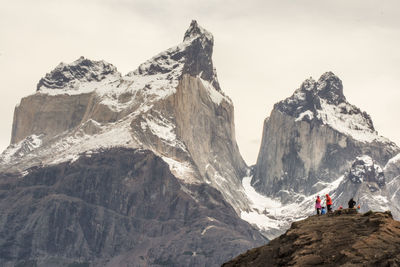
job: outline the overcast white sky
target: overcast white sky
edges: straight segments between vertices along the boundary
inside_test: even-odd
[[[400,144],[400,126],[398,117],[400,113],[400,0],[278,0],[274,1],[258,0],[237,1],[227,0],[222,1],[132,0],[0,0],[0,116],[1,120],[0,137],[0,151],[9,146],[14,107],[22,97],[34,93],[39,79],[61,62],[71,62],[82,56],[97,60],[103,59],[113,64],[124,74],[135,69],[141,63],[158,53],[181,42],[185,31],[193,18],[214,34],[214,60],[222,90],[233,99],[235,110],[236,136],[243,156],[249,165],[255,162],[260,145],[263,121],[271,111],[273,104],[291,95],[303,80],[311,76],[316,79],[325,71],[332,71],[342,79],[347,100],[370,114],[379,133]]]

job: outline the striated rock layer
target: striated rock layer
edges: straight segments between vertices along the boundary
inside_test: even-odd
[[[305,220],[293,223],[290,229],[284,234],[273,240],[267,245],[250,250],[221,266],[232,266],[345,266],[398,266],[400,262],[400,222],[393,220],[390,212],[370,212],[363,214],[359,214],[354,210],[336,211],[333,215],[313,216]]]

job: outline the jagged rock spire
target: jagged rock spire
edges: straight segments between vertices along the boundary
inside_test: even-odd
[[[43,87],[53,89],[60,89],[65,88],[72,84],[75,81],[83,81],[87,82],[96,81],[100,81],[110,75],[115,75],[120,76],[120,75],[115,66],[102,60],[98,61],[94,61],[81,56],[80,58],[73,62],[69,64],[61,63],[53,70],[45,75],[39,82],[37,86],[37,92]]]
[[[373,132],[375,131],[372,121],[369,115],[356,107],[348,103],[343,93],[343,85],[341,80],[331,71],[323,73],[320,78],[316,81],[310,77],[301,84],[300,88],[296,90],[292,96],[274,105],[274,108],[279,110],[284,113],[294,117],[298,120],[308,120],[306,121],[317,120],[322,122],[326,121],[327,114],[323,111],[323,103],[332,107],[336,107],[338,114],[360,114],[360,119],[356,122],[364,125],[360,129],[364,128]]]
[[[209,32],[203,28],[198,24],[196,20],[192,20],[192,21],[189,27],[185,33],[183,42],[184,41],[187,41],[194,38],[198,37],[202,37],[207,39],[211,41],[213,41],[213,35]]]
[[[342,81],[332,72],[325,72],[320,78],[317,83],[317,94],[322,98],[326,99],[329,103],[334,104],[338,104],[346,101],[346,99],[343,93],[343,88]]]
[[[167,75],[169,79],[180,79],[184,74],[188,74],[194,77],[199,77],[211,83],[217,91],[221,91],[213,64],[212,60],[213,46],[213,38],[212,34],[200,26],[194,19],[185,33],[183,43],[180,44],[165,51],[152,58],[139,66],[138,69],[128,74],[128,76],[139,75]]]
[[[192,20],[190,25],[184,36],[184,42],[190,42],[190,44],[186,50],[186,57],[185,64],[183,70],[183,74],[189,74],[192,76],[199,76],[204,79],[210,81],[217,90],[220,91],[220,87],[217,78],[216,72],[213,66],[212,58],[213,48],[213,43],[214,43],[212,34],[203,28],[198,24],[196,20]]]

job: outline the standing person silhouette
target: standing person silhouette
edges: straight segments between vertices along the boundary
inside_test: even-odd
[[[330,194],[326,194],[326,203],[328,211],[328,213],[331,213],[332,211],[332,200],[330,196],[328,195]]]
[[[355,207],[356,203],[357,202],[352,199],[354,198],[351,198],[348,203],[348,207],[351,209],[353,209]]]
[[[321,201],[320,196],[317,196],[316,203],[315,202],[315,207],[317,211],[317,215],[320,215],[321,207],[322,209],[321,205]]]

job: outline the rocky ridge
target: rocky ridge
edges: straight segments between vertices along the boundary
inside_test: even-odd
[[[77,87],[76,83],[95,82],[99,82],[111,76],[120,76],[120,74],[114,66],[104,61],[94,61],[81,57],[71,64],[67,64],[61,63],[53,70],[40,80],[37,86],[37,91],[41,90],[50,89],[72,89]]]
[[[315,216],[310,217],[305,220],[293,223],[290,229],[284,234],[273,240],[267,245],[252,249],[221,266],[229,266],[396,266],[400,264],[400,222],[393,220],[390,212],[368,212],[364,214],[357,213],[356,210],[340,210],[331,215]]]

